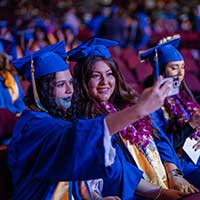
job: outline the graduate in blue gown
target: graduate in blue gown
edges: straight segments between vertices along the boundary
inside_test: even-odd
[[[180,39],[179,35],[171,38],[167,39],[160,44],[148,50],[139,52],[141,59],[149,59],[151,64],[154,69],[154,80],[152,75],[146,79],[146,84],[148,88],[158,76],[160,74],[166,77],[174,76],[178,76],[178,84],[180,88],[179,94],[174,95],[167,98],[166,99],[163,107],[151,115],[154,122],[154,125],[158,132],[159,139],[155,141],[157,141],[157,145],[161,156],[164,163],[173,163],[175,166],[171,165],[171,171],[173,172],[173,176],[182,176],[180,171],[182,170],[184,178],[196,187],[200,189],[200,170],[199,166],[194,164],[190,158],[186,155],[182,148],[185,141],[188,137],[194,137],[194,133],[197,139],[200,135],[197,128],[200,124],[199,125],[200,117],[199,106],[192,97],[190,92],[184,81],[184,76],[185,72],[184,65],[184,59],[181,54],[177,49],[179,45]],[[174,166],[178,167],[179,170],[173,170]]]
[[[14,61],[14,65],[19,72],[23,74],[31,83],[31,87],[25,99],[28,108],[23,112],[14,129],[13,138],[9,146],[8,162],[13,178],[13,198],[18,200],[23,199],[54,199],[61,194],[64,187],[67,193],[63,197],[69,199],[73,197],[76,199],[81,199],[77,186],[77,181],[101,178],[105,178],[120,181],[115,185],[116,191],[121,182],[119,182],[125,179],[124,173],[133,178],[132,180],[126,179],[126,190],[134,192],[137,184],[141,177],[141,172],[134,167],[129,165],[125,166],[122,159],[117,154],[115,157],[115,150],[112,146],[110,136],[129,124],[134,122],[139,117],[154,111],[161,106],[164,101],[163,93],[168,90],[168,86],[166,85],[159,89],[157,83],[152,90],[147,90],[144,96],[141,100],[143,103],[125,110],[107,116],[103,116],[88,120],[82,119],[78,119],[72,122],[66,120],[67,112],[71,102],[71,95],[73,90],[69,67],[64,60],[66,57],[64,42],[60,42],[53,45],[49,46],[22,58]],[[151,107],[147,106],[150,102],[154,102]],[[121,119],[117,124],[112,122]],[[146,105],[146,110],[140,108]],[[131,117],[124,119],[128,115]]]
[[[114,41],[100,38],[93,37],[76,48],[68,52],[68,60],[76,61],[77,63],[74,68],[73,79],[74,77],[75,87],[74,98],[72,102],[76,117],[83,117],[90,118],[116,112],[118,109],[122,109],[128,105],[130,106],[136,103],[139,97],[131,90],[128,87],[124,81],[116,63],[112,59],[108,49]],[[135,182],[131,185],[135,187],[136,193],[144,198],[169,199],[176,199],[181,196],[182,192],[171,190],[163,189],[157,185],[151,184],[151,181],[146,181],[143,179],[139,180],[137,177],[131,176],[125,171],[123,171],[122,176],[118,181],[122,179],[121,183],[112,179],[103,178],[102,189],[102,194],[106,196],[109,195],[116,195],[124,199],[133,199],[135,196],[128,186],[131,180]],[[116,150],[117,155],[122,162],[122,164],[125,168],[129,167],[135,163],[134,159],[130,153],[127,153],[128,149],[125,145],[121,146],[119,140],[123,143],[121,132],[112,136],[112,143]],[[119,119],[112,123],[117,123]],[[146,188],[146,193],[142,188]],[[151,103],[147,106],[151,107]],[[136,170],[132,167],[134,171]]]
[[[0,38],[0,94],[1,92],[0,99],[0,108],[4,108],[9,110],[15,114],[19,114],[25,109],[25,105],[23,101],[24,94],[22,89],[18,75],[14,72],[12,68],[12,64],[10,62],[10,57],[15,55],[15,47],[13,44],[13,42]]]
[[[113,160],[106,163],[104,156],[105,152],[104,145],[104,119],[100,118],[88,121],[83,121],[79,120],[76,124],[69,121],[58,119],[65,116],[65,110],[70,106],[71,96],[73,91],[72,82],[68,66],[64,60],[66,55],[64,45],[64,43],[59,43],[41,50],[31,55],[15,61],[14,64],[19,71],[24,73],[26,78],[32,81],[33,95],[31,89],[27,101],[28,109],[23,112],[14,129],[12,142],[9,146],[9,155],[8,159],[10,168],[13,175],[13,184],[14,186],[13,199],[44,199],[53,196],[54,191],[57,186],[59,181],[63,181],[82,180],[90,178],[96,178],[104,176],[109,176],[109,172],[104,167],[113,164]],[[45,83],[38,88],[35,87],[41,80]],[[54,93],[55,99],[53,102],[53,96],[48,97],[49,91]],[[47,89],[47,82],[52,79],[53,80],[49,86],[52,89]],[[91,142],[87,142],[88,138],[92,138]],[[45,80],[44,75],[50,76]],[[91,134],[97,130],[97,134]],[[35,61],[32,65],[30,61]],[[31,75],[31,66],[33,71]],[[92,170],[94,168],[97,170]]]

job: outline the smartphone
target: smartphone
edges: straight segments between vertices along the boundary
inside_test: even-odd
[[[174,77],[169,77],[165,78],[161,81],[161,85],[159,86],[163,87],[162,86],[166,81],[170,81],[171,85],[171,88],[167,96],[171,96],[176,95],[179,93],[179,80],[178,76],[172,76]]]

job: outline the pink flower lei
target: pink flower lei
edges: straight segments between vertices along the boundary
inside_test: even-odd
[[[192,100],[189,96],[182,92],[181,92],[177,95],[166,98],[165,103],[165,105],[176,118],[181,127],[184,124],[189,121],[190,117],[192,116],[194,112],[200,109],[200,106]],[[200,135],[200,127],[198,127],[197,126],[196,131],[192,136],[192,138],[197,139]],[[186,110],[188,113],[188,114],[185,112]]]
[[[136,144],[144,148],[150,143],[150,136],[151,136],[153,132],[153,128],[151,124],[150,118],[147,116],[128,126],[124,128],[120,131],[121,136],[132,144]],[[110,113],[116,112],[117,110],[112,103],[101,103],[101,107],[102,106]]]

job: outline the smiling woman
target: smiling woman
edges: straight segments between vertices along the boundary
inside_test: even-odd
[[[162,159],[165,165],[168,170],[168,178],[170,181],[171,185],[177,177],[175,176],[171,176],[171,172],[174,168],[178,167],[183,170],[184,178],[191,183],[185,185],[186,188],[190,189],[192,184],[200,190],[199,178],[196,176],[200,175],[200,169],[199,164],[194,164],[187,154],[182,148],[185,142],[188,137],[192,137],[196,139],[196,143],[195,147],[199,149],[199,143],[200,133],[199,129],[200,125],[200,105],[196,101],[192,93],[188,87],[185,81],[185,61],[183,56],[178,49],[180,41],[180,36],[178,35],[162,39],[159,44],[145,51],[140,53],[141,58],[149,60],[154,70],[154,74],[149,76],[145,82],[148,88],[153,82],[153,75],[155,76],[155,74],[162,75],[166,77],[170,77],[177,76],[179,81],[179,94],[174,95],[166,98],[165,102],[161,109],[157,110],[156,112],[151,115],[155,122],[154,126],[158,129],[160,129],[159,136],[159,140],[156,140],[158,148],[161,153]],[[183,182],[180,181],[181,184],[175,186],[180,188],[183,186]],[[157,51],[158,57],[157,62],[155,62],[156,51]],[[172,159],[171,155],[177,155],[172,157],[177,159]]]
[[[71,181],[102,177],[107,174],[106,166],[113,164],[114,160],[108,158],[107,154],[115,150],[111,147],[108,130],[104,128],[104,119],[98,118],[96,122],[92,121],[90,126],[87,120],[79,120],[75,123],[66,120],[67,110],[70,105],[71,97],[73,92],[72,79],[69,68],[65,61],[66,55],[64,41],[54,44],[15,61],[14,64],[18,71],[24,74],[25,78],[31,82],[31,86],[25,100],[27,107],[17,122],[13,134],[14,136],[10,144],[8,158],[9,166],[13,176],[13,194],[12,198],[17,199],[29,199],[33,200],[42,199],[61,199],[61,195],[65,199],[71,198],[78,199],[82,199],[78,191],[79,187],[78,182],[72,185]],[[90,139],[89,144],[86,142],[87,138],[94,138],[95,145],[93,146]],[[93,166],[97,171],[91,174]],[[95,134],[90,135],[94,129]],[[84,133],[88,135],[83,137]],[[83,147],[82,144],[88,144]],[[85,168],[90,165],[88,169]],[[93,151],[90,151],[92,147]],[[92,156],[89,155],[91,152]]]
[[[101,102],[107,102],[110,98],[113,93],[115,88],[116,80],[111,69],[104,61],[100,60],[101,61],[98,61],[94,64],[93,71],[92,71],[90,79],[88,83],[88,88],[90,92],[90,95],[98,99],[100,99]]]
[[[76,101],[80,102],[76,106],[77,113],[82,114],[87,114],[88,118],[94,116],[93,112],[97,107],[98,102],[107,102],[113,99],[115,103],[122,98],[123,98],[125,102],[129,102],[136,103],[138,96],[135,91],[132,90],[126,85],[123,77],[115,63],[113,59],[107,59],[100,57],[96,56],[91,58],[86,59],[84,62],[79,63],[78,62],[74,72],[75,74],[77,70],[77,75],[79,74],[78,70],[82,70],[82,75],[78,81],[75,80],[75,95],[79,94]],[[84,90],[79,89],[83,86],[86,89]],[[116,96],[119,98],[112,98]],[[122,104],[121,107],[122,109]]]
[[[146,90],[140,104],[130,107],[130,109],[111,114],[107,116],[97,117],[93,119],[79,119],[72,121],[66,119],[68,105],[68,101],[73,91],[71,83],[71,76],[69,72],[69,66],[65,61],[66,57],[65,44],[61,41],[33,53],[17,60],[15,60],[14,64],[18,71],[22,73],[31,83],[31,87],[27,96],[26,101],[27,109],[22,113],[15,126],[12,140],[9,146],[8,159],[9,165],[13,178],[13,198],[18,200],[27,199],[35,200],[42,199],[57,199],[61,196],[65,199],[84,199],[82,191],[79,193],[80,186],[78,181],[83,180],[103,178],[109,179],[113,177],[118,180],[125,172],[127,176],[134,177],[126,188],[130,190],[130,195],[133,193],[135,185],[140,181],[141,175],[141,171],[131,166],[123,166],[122,160],[117,157],[111,143],[111,135],[114,134],[123,127],[133,122],[140,117],[152,112],[163,104],[165,98],[164,93],[169,88],[167,84],[160,88],[159,86],[161,79],[155,85],[151,90]],[[119,123],[111,123],[118,119]],[[153,102],[151,107],[146,106]],[[86,189],[89,188],[86,181]],[[119,199],[117,196],[111,199]],[[141,105],[146,108],[142,110]],[[154,192],[157,193],[157,187]],[[93,193],[87,190],[91,195]],[[125,119],[126,115],[130,116]]]
[[[108,51],[109,44],[117,45],[114,41],[101,38],[92,38],[69,52],[68,53],[68,60],[77,61],[77,63],[74,68],[73,78],[75,83],[74,92],[74,97],[72,103],[77,119],[80,117],[93,118],[102,115],[116,114],[120,110],[127,110],[132,106],[141,103],[141,97],[133,90],[125,82],[117,64],[112,58]],[[141,117],[135,122],[127,124],[120,129],[116,135],[112,137],[112,143],[116,150],[117,155],[123,162],[125,169],[122,176],[116,178],[114,175],[111,179],[103,179],[102,196],[116,195],[123,199],[129,199],[134,197],[133,191],[136,190],[136,194],[145,198],[160,199],[176,199],[182,195],[179,191],[167,190],[167,178],[156,147],[153,141],[153,131],[149,116]],[[143,171],[143,179],[139,180],[136,177],[127,175],[131,172],[138,175],[136,168],[138,168]],[[119,117],[112,121],[111,124],[120,124],[124,119],[128,119],[130,115],[126,114],[123,118]],[[149,109],[154,101],[154,100],[148,103]],[[131,169],[128,166],[136,167]],[[130,192],[128,188],[132,187]]]

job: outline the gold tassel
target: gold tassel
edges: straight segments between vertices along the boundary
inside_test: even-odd
[[[68,64],[69,64],[69,59],[68,61],[69,56],[66,56],[65,62]]]
[[[38,94],[36,85],[35,81],[34,72],[35,74],[35,69],[33,63],[33,59],[31,59],[31,76],[32,80],[33,92],[34,97],[37,107],[42,110],[46,112],[48,112],[42,105],[40,102],[39,95]]]

